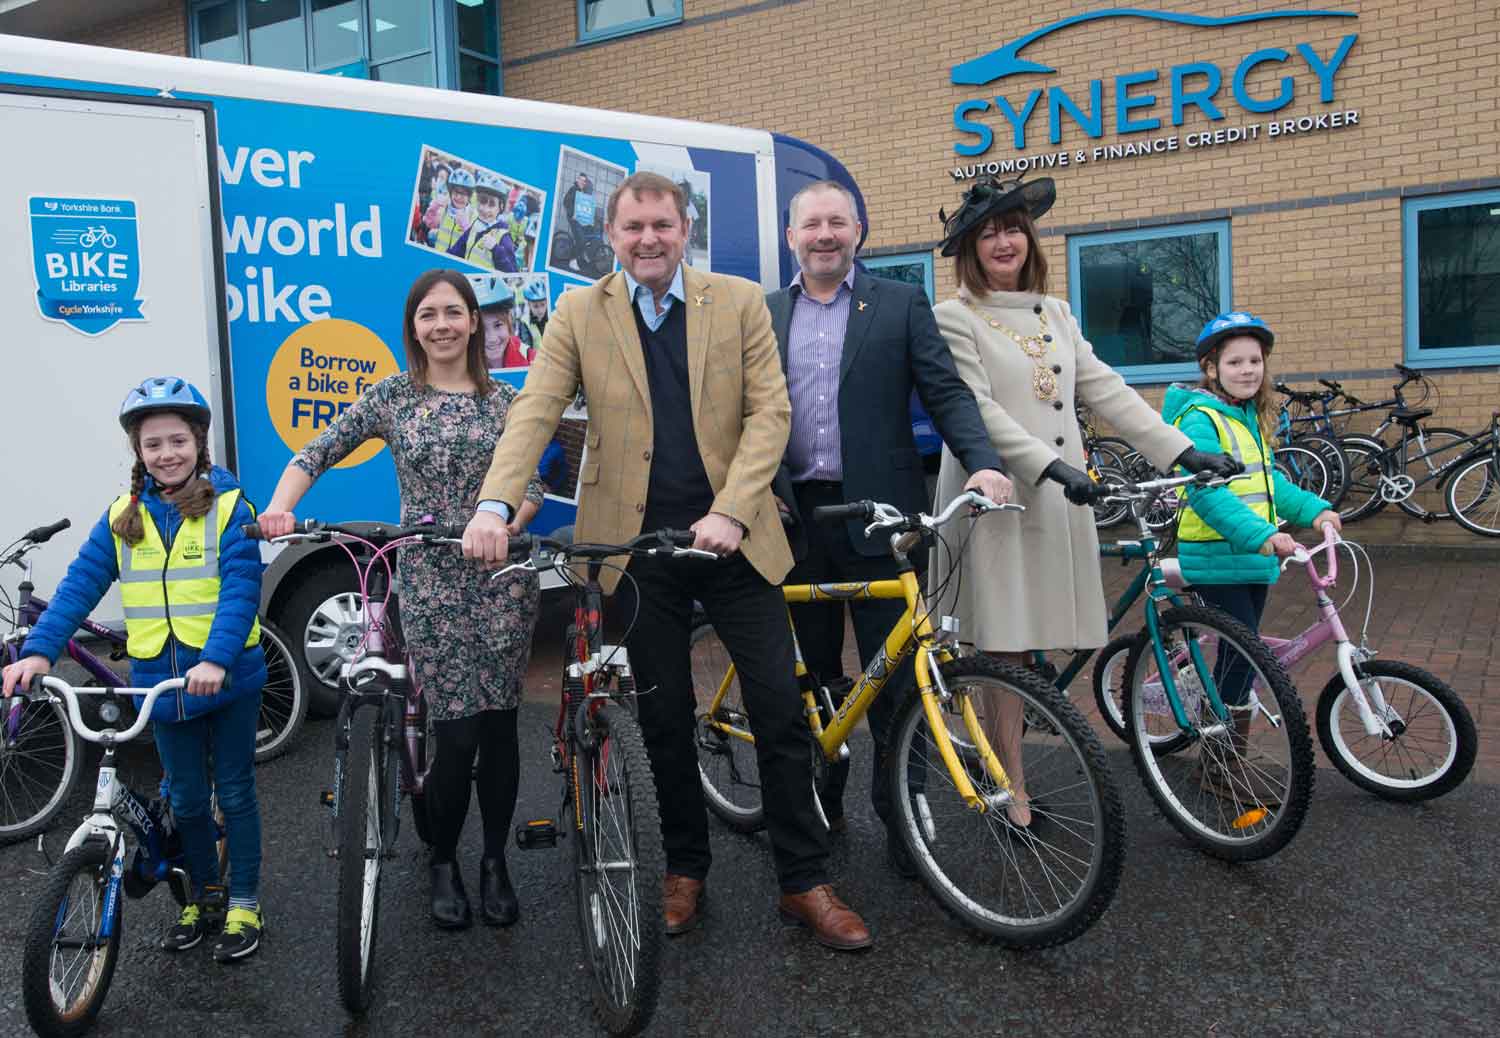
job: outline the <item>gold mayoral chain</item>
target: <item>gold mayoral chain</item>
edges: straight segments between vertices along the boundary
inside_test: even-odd
[[[1058,385],[1056,373],[1053,367],[1042,361],[1053,348],[1052,340],[1043,308],[1039,305],[1034,306],[1033,310],[1037,317],[1039,330],[1036,334],[1023,336],[979,310],[972,301],[965,299],[965,303],[992,328],[1002,333],[1015,342],[1024,354],[1032,361],[1034,368],[1031,381],[1033,392],[1039,401],[1050,402],[1058,399]]]

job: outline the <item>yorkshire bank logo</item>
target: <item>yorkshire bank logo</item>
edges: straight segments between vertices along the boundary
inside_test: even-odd
[[[1107,91],[1103,77],[1090,81],[1088,98],[1074,97],[1058,86],[1032,88],[1023,99],[1000,95],[963,101],[954,108],[954,128],[978,140],[955,142],[954,151],[961,155],[978,155],[992,146],[994,130],[970,117],[993,110],[1008,122],[1016,149],[1026,148],[1026,129],[1034,113],[1047,120],[1049,143],[1058,143],[1064,118],[1074,121],[1089,137],[1101,137],[1105,130],[1106,94],[1113,103],[1116,132],[1124,134],[1159,129],[1163,121],[1146,113],[1159,99],[1150,84],[1159,82],[1168,87],[1172,125],[1181,126],[1187,108],[1199,108],[1213,121],[1226,118],[1217,100],[1227,77],[1234,100],[1245,110],[1260,113],[1276,111],[1292,102],[1296,88],[1292,75],[1281,77],[1271,96],[1252,96],[1245,84],[1251,72],[1264,65],[1287,64],[1293,53],[1277,46],[1252,51],[1229,71],[1211,62],[1197,61],[1174,66],[1164,74],[1157,68],[1113,76],[1113,91]],[[1046,38],[1081,24],[1120,19],[1138,19],[1213,30],[1261,22],[1301,23],[1311,19],[1358,18],[1354,11],[1302,10],[1260,12],[1220,17],[1173,12],[1122,8],[1083,13],[1043,26],[983,55],[951,67],[950,78],[954,85],[983,86],[1024,74],[1053,75],[1057,68],[1022,56],[1023,49],[1041,48]],[[1297,44],[1294,51],[1317,78],[1320,98],[1325,104],[1334,101],[1334,78],[1358,36],[1350,33],[1326,56],[1307,42]]]

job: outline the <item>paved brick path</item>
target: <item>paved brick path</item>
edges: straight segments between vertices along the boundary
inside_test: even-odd
[[[1368,642],[1382,658],[1403,661],[1428,669],[1455,689],[1473,714],[1480,736],[1479,758],[1470,780],[1500,783],[1500,654],[1495,645],[1500,623],[1500,554],[1460,559],[1412,550],[1377,554],[1373,559],[1377,590],[1368,630]],[[556,701],[562,636],[572,607],[564,596],[550,593],[545,603],[527,680],[527,699]],[[1303,575],[1290,571],[1272,591],[1263,628],[1268,635],[1290,636],[1303,630],[1316,620],[1315,601]],[[1292,672],[1312,723],[1318,694],[1336,667],[1330,644],[1309,656]],[[1358,637],[1364,614],[1369,572],[1362,564],[1360,588],[1341,613],[1352,637]],[[1110,562],[1103,567],[1106,596],[1112,603],[1121,593],[1135,571]],[[1345,554],[1340,561],[1340,582],[1335,601],[1342,603],[1350,588],[1353,571]],[[857,669],[852,630],[846,633],[846,673]],[[1089,668],[1075,680],[1074,694],[1089,695]],[[1119,631],[1139,629],[1139,606],[1135,615],[1126,619]],[[613,638],[619,634],[612,625],[606,633]],[[1319,766],[1329,766],[1319,750]]]

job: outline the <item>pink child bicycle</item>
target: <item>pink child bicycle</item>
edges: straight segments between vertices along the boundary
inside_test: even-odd
[[[1303,549],[1282,564],[1303,564],[1317,601],[1320,620],[1293,638],[1261,637],[1286,671],[1331,640],[1336,643],[1338,668],[1322,689],[1317,701],[1316,726],[1320,743],[1335,767],[1356,786],[1388,800],[1412,803],[1431,799],[1450,792],[1468,776],[1476,757],[1478,738],[1472,717],[1458,695],[1434,674],[1406,662],[1376,659],[1365,639],[1374,598],[1373,566],[1363,548],[1325,527],[1324,541],[1311,551]],[[1134,680],[1126,665],[1132,640],[1121,639],[1113,643],[1100,663],[1095,689],[1100,715],[1119,738],[1127,739],[1121,692]],[[1356,574],[1343,605],[1347,605],[1358,589],[1360,555],[1372,573],[1360,643],[1351,641],[1329,591],[1337,582],[1339,547],[1348,551]],[[1148,702],[1166,700],[1149,653],[1138,655],[1149,666],[1142,687]],[[1170,586],[1186,587],[1176,560],[1162,560],[1163,573]],[[1318,572],[1317,553],[1326,555],[1327,572]],[[1201,647],[1206,653],[1211,649],[1206,636]]]

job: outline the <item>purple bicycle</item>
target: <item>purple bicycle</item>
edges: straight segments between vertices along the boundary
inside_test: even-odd
[[[1336,644],[1337,668],[1317,697],[1316,726],[1321,745],[1333,765],[1357,787],[1388,800],[1408,803],[1429,800],[1453,791],[1468,775],[1476,759],[1478,738],[1472,717],[1457,693],[1432,673],[1406,662],[1376,659],[1363,631],[1357,644],[1350,637],[1329,591],[1338,582],[1338,548],[1349,552],[1355,575],[1342,605],[1348,605],[1359,587],[1361,555],[1371,573],[1364,623],[1367,630],[1374,596],[1373,566],[1363,548],[1326,527],[1323,542],[1310,550],[1304,548],[1282,563],[1304,566],[1321,618],[1293,638],[1260,637],[1286,671],[1332,640]],[[1137,681],[1151,713],[1166,714],[1165,698],[1156,668],[1144,654],[1132,653],[1113,679],[1095,683],[1100,714],[1117,735],[1127,738],[1121,692]],[[1171,587],[1186,588],[1174,560],[1163,560],[1164,576]],[[1213,637],[1205,635],[1199,645],[1204,654],[1212,654]],[[1320,573],[1315,555],[1324,553],[1327,571]],[[1143,658],[1146,672],[1138,678],[1132,672]],[[1115,649],[1116,658],[1130,646]]]
[[[0,845],[19,841],[45,831],[67,801],[80,774],[82,746],[61,703],[42,697],[26,699],[17,698],[0,706]],[[291,745],[306,716],[308,701],[303,673],[284,635],[262,618],[261,628],[268,675],[262,694],[255,755],[258,764],[281,755]],[[0,666],[16,661],[29,631],[49,605],[46,599],[35,595],[29,554],[71,525],[66,518],[47,526],[32,529],[5,549],[0,558],[0,570],[13,564],[24,573],[14,599],[0,586],[0,623],[10,628],[0,641]],[[112,666],[72,638],[66,643],[65,654],[88,674],[86,686],[117,688],[128,684]],[[108,660],[116,662],[127,659],[125,634],[86,618],[81,629],[107,647]]]

